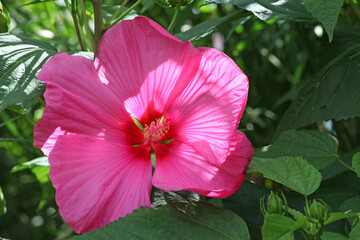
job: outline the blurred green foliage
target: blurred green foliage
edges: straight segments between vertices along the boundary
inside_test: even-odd
[[[239,127],[249,138],[255,147],[261,147],[271,143],[281,118],[306,83],[312,80],[323,65],[320,61],[322,46],[328,44],[328,38],[323,27],[318,23],[309,22],[305,23],[276,19],[261,21],[255,16],[251,15],[245,18],[228,20],[213,29],[213,33],[192,43],[196,46],[217,47],[233,59],[250,79],[250,90],[247,105]],[[43,108],[40,103],[42,99],[33,99],[32,107],[25,111],[15,106],[7,107],[0,115],[0,184],[7,203],[7,213],[0,218],[0,237],[14,239],[65,239],[74,233],[60,217],[54,199],[54,192],[47,179],[38,181],[40,173],[31,168],[11,173],[12,168],[44,155],[32,145],[32,135],[34,124],[41,116]],[[34,1],[10,0],[12,1],[1,1],[11,15],[11,26],[10,33],[45,41],[61,51],[79,51],[80,47],[71,15],[64,1]],[[309,125],[306,129],[316,129],[332,135],[338,144],[338,154],[342,156],[360,147],[360,121],[358,117],[345,120],[322,122]],[[173,33],[180,33],[200,23],[220,17],[226,17],[240,9],[234,5],[211,4],[200,7],[203,1],[193,1],[190,5],[183,7]],[[170,23],[175,10],[162,8],[156,4],[154,0],[145,0],[136,10],[137,14],[147,16],[166,28]],[[358,5],[357,1],[345,1],[339,17],[338,25],[359,26]],[[233,197],[225,201],[225,206],[231,209],[233,205],[236,213],[237,202],[230,205]],[[105,5],[120,5],[118,0],[103,0]],[[89,4],[86,0],[86,11],[90,18],[94,15]],[[245,183],[244,189],[253,187]],[[41,199],[46,201],[39,206]],[[336,202],[337,205],[329,205],[339,207],[340,203]],[[129,6],[134,3],[130,1]],[[254,215],[248,218],[253,219]]]

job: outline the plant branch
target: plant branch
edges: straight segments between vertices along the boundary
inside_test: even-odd
[[[115,25],[115,24],[121,20],[136,7],[142,2],[142,0],[138,0],[138,1],[122,14],[109,25],[105,27],[105,31],[106,30],[110,28]]]
[[[339,162],[340,163],[349,170],[355,173],[357,172],[350,166],[344,162],[338,157],[337,158],[337,159]]]
[[[94,54],[96,55],[98,48],[99,42],[102,35],[103,20],[102,13],[102,0],[93,0],[94,17],[95,33],[95,43]]]
[[[44,107],[46,106],[45,102],[38,96],[36,96],[36,100]]]
[[[88,22],[88,20],[85,7],[84,0],[80,0],[81,8],[82,8],[82,12],[85,24],[86,31],[89,37],[91,43],[92,49],[93,52],[95,48],[95,42],[94,37],[90,29]]]
[[[124,2],[122,4],[112,16],[105,24],[105,27],[109,25],[111,22],[120,12],[128,2],[130,0],[124,0]]]
[[[79,42],[80,46],[82,51],[85,51],[85,49],[83,41],[81,35],[78,21],[77,16],[76,8],[77,0],[73,0],[72,2],[71,0],[71,13],[75,27],[76,32]]]
[[[179,4],[176,8],[175,13],[171,22],[168,28],[167,29],[168,32],[171,33],[172,33],[172,31],[177,21],[181,8],[181,7]]]

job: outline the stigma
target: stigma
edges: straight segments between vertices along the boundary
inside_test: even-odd
[[[147,144],[151,145],[158,142],[162,140],[162,139],[168,132],[170,128],[171,124],[171,120],[167,119],[163,116],[162,118],[156,119],[150,123],[150,125],[145,124],[144,133],[145,144]]]

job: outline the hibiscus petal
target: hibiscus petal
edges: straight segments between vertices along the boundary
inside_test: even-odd
[[[247,100],[248,86],[248,81],[246,76],[231,59],[224,54],[214,49],[206,48],[198,48],[202,53],[202,60],[199,68],[193,79],[182,93],[173,101],[169,103],[170,107],[167,114],[174,124],[180,139],[186,143],[194,145],[201,145],[204,150],[202,155],[207,155],[209,160],[215,164],[220,164],[225,161],[229,147],[229,141],[238,125]]]
[[[156,165],[154,175],[152,181],[153,185],[166,191],[175,191],[186,190],[193,191],[200,194],[212,197],[224,198],[229,196],[237,190],[244,180],[245,174],[245,170],[253,156],[254,150],[250,142],[243,133],[236,131],[230,143],[230,148],[225,162],[219,166],[212,164],[197,153],[195,149],[186,144],[176,141],[170,143],[165,145],[158,145],[154,150],[156,154]]]
[[[133,147],[127,147],[101,139],[75,135],[58,136],[57,143],[49,156],[50,168],[50,177],[56,190],[56,201],[59,207],[59,211],[64,220],[78,233],[86,232],[96,229],[130,213],[135,209],[141,206],[150,206],[151,182],[152,171],[149,150],[141,149],[132,152]]]
[[[107,82],[114,92],[124,103],[125,107],[131,115],[140,120],[142,116],[150,104],[154,104],[154,108],[159,112],[163,112],[166,101],[170,98],[177,96],[186,86],[196,72],[200,62],[201,55],[199,51],[192,46],[190,42],[182,42],[171,35],[156,23],[151,20],[144,17],[138,17],[129,21],[123,21],[108,30],[101,39],[97,56],[95,60],[95,65],[102,81]]]
[[[51,58],[42,68],[38,76],[41,81],[47,83],[46,88],[45,97],[47,105],[44,111],[42,119],[36,124],[34,132],[34,145],[42,149],[45,154],[48,154],[52,148],[57,136],[67,133],[74,133],[100,137],[111,139],[125,143],[129,140],[124,138],[123,132],[129,131],[129,125],[132,125],[131,130],[137,137],[141,136],[141,131],[136,127],[120,101],[99,78],[91,60],[80,56],[70,56],[65,53],[60,53]]]

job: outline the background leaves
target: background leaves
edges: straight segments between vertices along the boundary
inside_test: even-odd
[[[360,46],[359,44],[360,36],[358,28],[352,29],[347,28],[336,31],[335,36],[334,43],[325,47],[324,51],[330,51],[330,46],[333,47],[330,54],[325,54],[323,58],[328,58],[328,64],[318,73],[319,77],[308,83],[303,89],[297,98],[285,113],[280,122],[277,129],[278,134],[282,131],[290,129],[296,129],[312,123],[333,119],[338,120],[360,116],[360,98],[358,94],[360,91],[360,85],[358,79],[360,75]]]
[[[180,17],[174,29],[175,35],[183,40],[191,40],[195,46],[215,47],[227,54],[249,76],[250,88],[248,100],[239,128],[245,132],[257,150],[251,168],[264,173],[247,173],[247,179],[235,194],[226,199],[210,199],[189,193],[169,192],[160,196],[154,191],[152,202],[157,210],[144,208],[94,233],[98,239],[104,239],[103,235],[116,234],[114,229],[120,224],[141,234],[142,229],[134,225],[145,219],[156,219],[157,223],[153,228],[163,233],[180,221],[183,233],[197,225],[186,223],[196,209],[192,202],[202,199],[234,211],[234,213],[221,209],[214,211],[201,203],[200,208],[209,212],[213,219],[208,219],[201,213],[203,222],[222,228],[222,222],[239,221],[241,227],[247,225],[252,239],[278,238],[277,233],[286,231],[284,236],[293,237],[294,221],[281,217],[266,217],[264,237],[261,231],[265,219],[260,210],[260,199],[267,195],[270,189],[274,191],[283,191],[290,207],[304,213],[305,200],[302,194],[309,194],[308,199],[323,199],[331,208],[332,212],[358,211],[359,177],[341,164],[339,159],[359,172],[357,157],[360,143],[359,97],[358,73],[360,45],[359,25],[360,13],[358,1],[348,0],[327,1],[319,0],[310,1],[306,0],[212,0],[203,2],[194,0],[190,5],[181,8]],[[39,95],[41,100],[42,87],[36,79],[37,71],[47,58],[58,51],[80,54],[93,59],[93,54],[79,53],[79,45],[67,5],[59,1],[14,1],[1,1],[10,12],[12,29],[6,38],[0,35],[0,108],[0,184],[7,201],[7,213],[0,218],[0,236],[11,239],[64,239],[74,234],[59,216],[54,200],[54,195],[48,175],[49,167],[41,164],[42,160],[30,161],[43,155],[31,145],[33,125],[41,116],[43,109],[38,99],[34,102],[34,96]],[[167,28],[174,14],[174,9],[163,9],[152,0],[145,0],[127,16],[145,15]],[[356,239],[360,227],[350,228],[353,218],[332,222],[320,238],[343,236],[347,239]],[[114,0],[104,0],[103,13],[104,22],[119,8],[119,2]],[[95,18],[90,1],[84,1],[90,25]],[[84,28],[86,23],[81,17],[83,13],[80,11],[80,26],[84,37],[92,35]],[[278,224],[283,219],[292,224]],[[133,4],[130,0],[122,12]],[[294,231],[295,240],[299,238],[298,231]],[[305,186],[304,178],[308,178],[309,186]],[[238,228],[227,229],[231,234]],[[12,83],[19,75],[18,84]],[[20,56],[29,56],[23,62]],[[329,43],[333,31],[334,39]],[[92,46],[87,39],[86,46]],[[344,231],[347,225],[349,235]],[[245,223],[239,220],[237,216],[241,217]],[[22,68],[28,75],[21,73]]]

